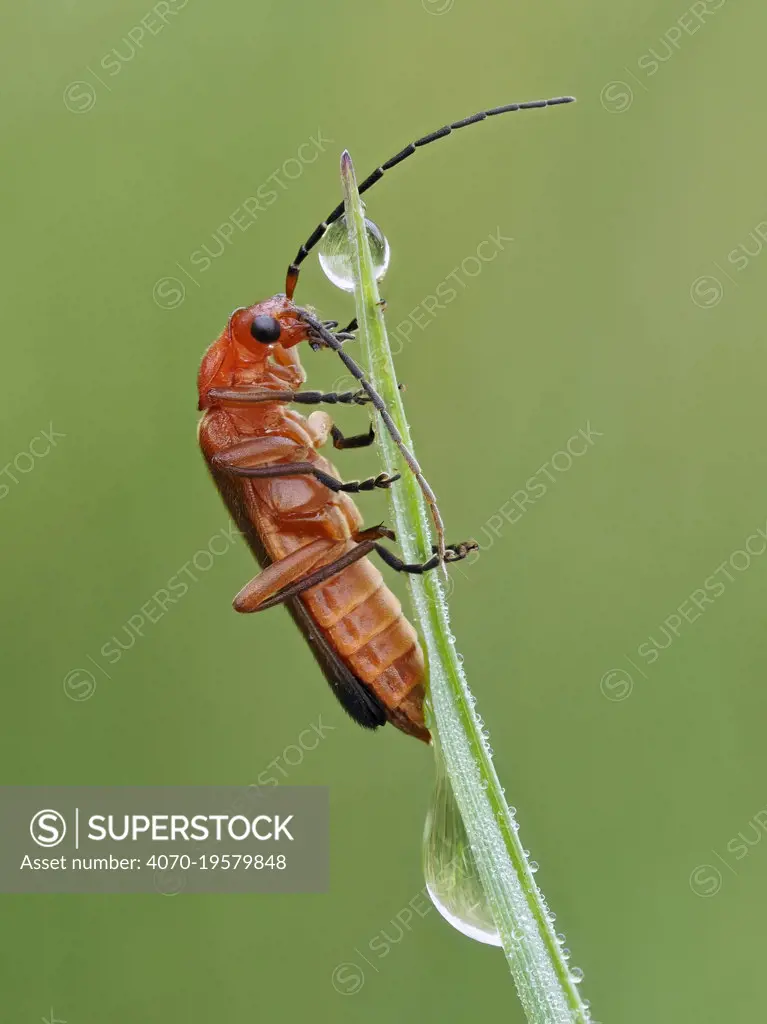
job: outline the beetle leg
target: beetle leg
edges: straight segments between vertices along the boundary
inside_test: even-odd
[[[306,422],[306,427],[313,439],[315,448],[320,448],[327,442],[328,438],[332,437],[334,448],[338,449],[359,448],[366,447],[372,444],[375,438],[375,433],[372,423],[366,433],[345,437],[326,412],[317,410],[310,414]]]
[[[283,592],[295,582],[307,577],[318,563],[329,559],[332,563],[342,554],[347,541],[336,542],[326,539],[318,539],[274,562],[265,568],[244,587],[234,598],[233,605],[236,611],[245,613],[259,611],[285,600],[284,596],[275,597]]]
[[[361,389],[356,391],[322,393],[314,392],[295,392],[291,401],[301,404],[318,404],[322,403],[333,404],[348,404],[363,405],[367,404],[372,400],[365,390]]]
[[[231,472],[244,466],[253,467],[277,463],[279,459],[305,457],[310,449],[304,444],[299,444],[293,439],[279,435],[271,435],[263,437],[253,437],[241,442],[236,443],[213,454],[210,460],[215,467],[226,472]]]
[[[375,438],[375,431],[371,423],[368,433],[345,437],[341,431],[337,426],[333,425],[331,429],[331,433],[334,448],[339,449],[345,449],[366,447],[372,444]]]
[[[377,547],[376,538],[385,537],[393,540],[394,534],[384,526],[377,526],[358,532],[353,539],[358,542],[347,551],[343,550],[349,541],[334,544],[325,540],[315,541],[267,567],[235,597],[234,606],[237,611],[246,612],[262,611],[291,599],[334,576],[350,565],[364,557]],[[313,571],[300,575],[312,566],[323,556],[335,556]]]
[[[339,449],[359,448],[366,447],[372,444],[375,438],[375,431],[371,423],[366,433],[346,437],[333,422],[329,414],[323,411],[316,410],[310,414],[306,421],[305,425],[312,438],[314,446],[317,450],[326,444],[328,439],[332,437],[334,448]]]
[[[380,525],[355,534],[356,546],[304,576],[297,576],[292,564],[270,576],[267,582],[268,593],[262,593],[263,585],[259,583],[264,575],[278,569],[291,560],[300,561],[297,557],[318,545],[328,542],[316,541],[266,569],[240,592],[235,601],[234,605],[237,611],[262,611],[291,599],[337,574],[348,566],[375,550],[392,569],[420,575],[437,567],[441,563],[437,554],[427,562],[414,564],[405,563],[390,551],[376,542],[375,538],[384,536],[394,540],[393,532]],[[476,542],[468,541],[447,547],[445,561],[456,561],[466,557],[469,552],[478,548]],[[282,581],[282,586],[275,591],[272,581]],[[258,598],[254,608],[251,593],[258,593]]]
[[[333,392],[325,393],[318,391],[274,391],[258,389],[214,388],[207,393],[209,397],[217,401],[248,404],[268,402],[277,402],[307,404],[351,404],[364,405],[371,401],[370,397],[364,390],[341,392]]]
[[[211,463],[215,468],[234,476],[249,478],[273,478],[291,476],[312,476],[334,492],[358,493],[379,488],[387,489],[399,478],[399,474],[390,475],[383,473],[359,481],[343,482],[309,461],[280,462],[276,460],[287,456],[306,453],[307,449],[285,438],[275,436],[269,437],[253,438],[217,453],[210,458]]]
[[[357,493],[378,488],[387,489],[400,478],[400,474],[389,475],[384,473],[358,481],[343,482],[322,470],[310,462],[294,462],[292,463],[281,463],[251,467],[240,467],[233,464],[224,468],[233,475],[248,478],[272,478],[286,476],[312,476],[334,492]]]
[[[435,553],[432,558],[422,563],[406,563],[395,554],[376,542],[373,546],[377,554],[382,558],[384,562],[396,571],[414,574],[422,574],[437,568],[440,564],[439,554]],[[478,550],[479,546],[475,541],[469,540],[459,544],[447,546],[444,561],[451,562],[462,560],[473,550]]]

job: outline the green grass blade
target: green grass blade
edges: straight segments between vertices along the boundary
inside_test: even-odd
[[[532,1024],[587,1024],[591,1019],[558,944],[543,896],[528,865],[512,814],[507,804],[483,734],[450,630],[448,611],[438,571],[421,576],[408,576],[415,615],[426,649],[429,671],[429,697],[433,718],[431,722],[463,820],[475,860],[527,1019]],[[345,152],[340,163],[352,259],[359,334],[373,386],[378,390],[409,450],[414,450],[398,387],[364,222],[364,210],[357,189],[352,160]],[[401,470],[403,479],[391,489],[396,533],[407,561],[422,561],[431,554],[430,520],[419,485],[404,463],[387,430],[379,429],[377,440],[386,470]]]

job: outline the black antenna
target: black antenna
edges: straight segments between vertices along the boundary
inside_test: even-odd
[[[364,193],[383,177],[384,173],[403,161],[418,149],[450,134],[455,130],[484,120],[489,117],[515,111],[548,107],[574,102],[574,97],[564,96],[551,99],[510,104],[486,110],[447,125],[412,142],[398,153],[373,171],[359,186],[358,190],[360,194]],[[344,205],[342,201],[326,219],[319,224],[299,250],[294,261],[288,268],[286,282],[286,294],[288,299],[292,299],[297,283],[302,262],[323,237],[328,227],[338,220],[344,213]]]

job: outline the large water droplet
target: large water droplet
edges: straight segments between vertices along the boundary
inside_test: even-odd
[[[352,268],[352,256],[349,242],[346,217],[342,217],[330,226],[322,239],[319,250],[320,263],[328,279],[339,288],[350,293],[354,291],[354,276]],[[376,280],[381,280],[389,267],[390,249],[388,241],[378,226],[370,220],[366,219],[367,236],[371,252]]]
[[[423,865],[428,892],[437,910],[451,925],[463,934],[480,942],[498,946],[502,944],[483,890],[463,822],[438,748],[435,748],[437,774],[432,805],[427,815],[423,843]]]

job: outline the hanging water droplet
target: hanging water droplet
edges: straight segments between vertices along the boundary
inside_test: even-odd
[[[584,973],[582,969],[578,967],[574,967],[570,969],[570,974],[571,978],[574,983],[578,984],[583,981]]]
[[[350,293],[354,291],[354,278],[351,249],[348,236],[346,216],[343,216],[329,227],[321,242],[319,250],[319,261],[328,279],[339,288]],[[381,280],[388,269],[390,256],[390,249],[388,241],[378,226],[370,220],[366,219],[367,236],[371,252],[376,280]]]
[[[533,860],[534,861],[529,861],[528,865],[529,869],[532,873],[536,873],[539,869],[539,863]]]
[[[556,934],[556,939],[559,945],[564,945],[566,941],[565,933],[560,932]]]
[[[483,943],[500,946],[501,941],[483,890],[465,829],[438,747],[435,747],[436,779],[432,805],[426,817],[423,844],[423,867],[429,895],[440,914],[455,928],[463,934]]]

